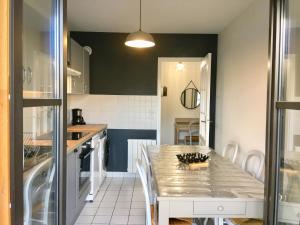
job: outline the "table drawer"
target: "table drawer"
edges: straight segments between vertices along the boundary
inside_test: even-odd
[[[170,201],[169,212],[170,217],[192,217],[193,213],[193,201],[184,201],[180,200],[182,201]]]
[[[246,204],[245,202],[227,201],[194,201],[194,214],[197,215],[197,214],[202,215],[244,215],[246,211]]]

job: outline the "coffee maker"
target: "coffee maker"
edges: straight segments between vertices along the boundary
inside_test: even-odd
[[[82,109],[76,108],[74,109],[72,109],[72,125],[84,125],[86,124],[83,118],[82,113]]]

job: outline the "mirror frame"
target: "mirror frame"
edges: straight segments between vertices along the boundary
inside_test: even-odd
[[[182,102],[182,98],[184,94],[186,91],[192,89],[190,90],[195,90],[197,93],[198,94],[200,95],[200,93],[198,89],[194,88],[188,88],[184,89],[181,93],[180,100],[181,104],[184,108],[192,110],[198,108],[200,105],[200,101],[199,104],[198,104],[194,107],[190,108],[184,105],[183,100]]]

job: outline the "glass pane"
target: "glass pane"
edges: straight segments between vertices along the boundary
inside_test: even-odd
[[[55,1],[49,0],[39,1],[41,0],[24,0],[23,11],[23,33],[22,37],[23,41],[23,98],[53,98],[54,96],[56,58],[55,45],[56,27],[54,11],[55,5]]]
[[[281,158],[279,181],[279,199],[280,197],[279,206],[279,216],[278,220],[280,225],[287,224],[299,224],[300,218],[300,111],[294,110],[282,110],[279,123],[282,131],[279,135],[280,145],[280,152]]]
[[[54,143],[55,138],[53,134],[54,126],[54,107],[36,107],[32,108],[24,108],[23,111],[23,181],[24,207],[24,225],[28,225],[43,224],[52,225],[56,224],[56,198],[57,194],[56,181],[55,161],[56,151]]]
[[[285,26],[283,34],[283,55],[282,59],[283,64],[282,69],[282,92],[280,98],[281,100],[292,101],[300,101],[300,15],[300,0],[290,0],[286,2],[285,14],[286,12]]]

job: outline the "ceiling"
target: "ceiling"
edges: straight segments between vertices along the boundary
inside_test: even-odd
[[[224,29],[232,20],[243,12],[254,0],[142,0],[142,30],[153,33],[218,33]],[[117,32],[132,32],[138,30],[139,16],[139,0],[68,0],[68,17],[70,30],[77,31]]]

